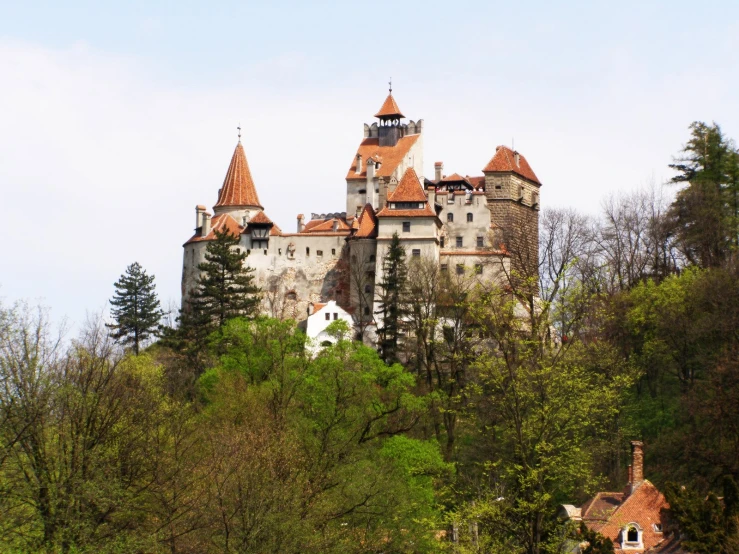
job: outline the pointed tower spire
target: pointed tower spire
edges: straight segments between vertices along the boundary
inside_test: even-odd
[[[219,192],[218,201],[213,208],[236,207],[242,208],[247,207],[263,209],[260,203],[250,171],[243,147],[239,137],[239,141],[235,149],[222,187]]]
[[[402,113],[392,94],[392,80],[389,83],[389,93],[383,104],[378,112],[374,116],[384,121],[397,120],[405,117]]]

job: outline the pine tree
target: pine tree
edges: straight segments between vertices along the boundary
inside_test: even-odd
[[[378,330],[380,353],[384,361],[389,364],[398,361],[398,346],[407,310],[405,293],[407,274],[407,268],[405,260],[405,250],[400,242],[399,236],[395,232],[383,262],[383,281],[378,284],[379,306],[378,314],[381,319],[381,325]]]
[[[112,306],[111,315],[116,323],[106,325],[112,330],[110,335],[117,342],[125,346],[132,345],[134,351],[138,356],[140,348],[148,339],[157,335],[160,321],[163,315],[158,298],[155,291],[154,276],[149,276],[139,263],[136,262],[127,267],[126,271],[114,285],[116,289],[114,297],[109,301]]]
[[[690,125],[691,138],[684,147],[681,154],[670,167],[679,173],[671,181],[677,183],[688,183],[687,187],[678,192],[671,209],[675,230],[683,251],[689,261],[704,267],[719,267],[726,259],[731,249],[737,247],[739,225],[739,155],[732,140],[726,138],[717,124],[708,125],[701,122],[695,122]]]
[[[239,237],[226,230],[215,230],[215,240],[209,242],[205,254],[205,261],[197,266],[201,273],[197,282],[197,286],[189,301],[189,312],[182,320],[183,326],[197,326],[203,332],[222,328],[228,320],[237,317],[247,317],[255,314],[259,303],[259,288],[254,285],[253,269],[243,265],[248,253],[238,249]]]

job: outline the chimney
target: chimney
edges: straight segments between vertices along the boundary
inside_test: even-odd
[[[356,166],[355,173],[357,174],[361,174],[362,170],[362,157],[360,153],[357,153],[356,160]]]
[[[197,229],[203,226],[203,219],[202,215],[206,212],[206,207],[202,205],[197,205],[195,209],[196,209],[196,224],[195,228]]]
[[[375,168],[375,163],[374,159],[370,158],[367,161],[367,178],[368,186],[374,180]]]
[[[297,217],[297,232],[300,233],[304,231],[305,227],[304,218],[304,214],[298,214]]]
[[[639,441],[631,441],[632,453],[632,466],[631,477],[632,491],[636,489],[644,480],[643,465],[643,442]]]
[[[520,155],[518,152],[514,152],[516,166],[519,167],[520,167]]]
[[[202,217],[201,237],[206,237],[210,233],[211,227],[211,214],[207,212],[203,212]]]
[[[432,186],[430,186],[427,190],[427,198],[428,202],[432,209],[434,209],[434,205],[436,200],[436,188]]]
[[[339,223],[338,219],[336,218],[333,219],[332,230],[333,232],[337,232],[338,231]]]
[[[434,166],[435,168],[435,179],[438,183],[442,178],[443,166],[443,162],[438,161],[440,162],[435,162]]]

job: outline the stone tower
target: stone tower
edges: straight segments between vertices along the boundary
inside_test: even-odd
[[[494,229],[494,241],[501,243],[494,245],[509,251],[511,258],[511,269],[520,278],[530,278],[535,279],[538,274],[539,198],[541,184],[525,158],[516,151],[504,146],[498,146],[493,157],[483,170],[485,178],[485,191]]]

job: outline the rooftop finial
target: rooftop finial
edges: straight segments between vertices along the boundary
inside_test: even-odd
[[[238,135],[238,141],[240,144],[241,136],[241,129],[240,122],[238,126],[237,125]]]
[[[389,84],[389,93],[392,94],[392,77],[390,77]]]

